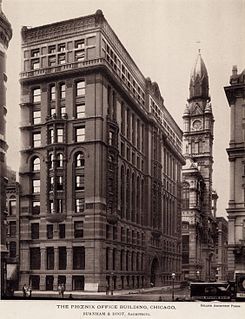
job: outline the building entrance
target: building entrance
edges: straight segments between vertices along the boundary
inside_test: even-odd
[[[151,276],[150,280],[151,286],[155,286],[156,284],[156,277],[159,271],[159,262],[157,258],[155,257],[152,262],[151,269]]]

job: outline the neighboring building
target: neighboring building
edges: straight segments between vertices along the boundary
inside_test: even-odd
[[[11,293],[11,290],[18,290],[18,279],[19,257],[19,202],[20,188],[19,184],[16,180],[16,172],[7,167],[7,172],[8,184],[6,190],[6,195],[7,217],[7,225],[8,229],[7,236],[7,245],[8,249],[7,264],[7,283],[8,293]]]
[[[184,159],[181,154],[182,144],[182,132],[166,109],[157,84],[144,77],[103,16],[99,9],[96,14],[39,27],[22,29],[23,70],[21,74],[21,114],[22,118],[21,131],[22,142],[20,176],[20,182],[22,190],[20,209],[20,285],[31,282],[33,289],[56,290],[58,283],[65,283],[67,290],[87,290],[124,289],[168,284],[171,280],[171,273],[175,271],[177,282],[181,276],[181,193],[180,174]]]
[[[217,273],[217,279],[221,281],[224,281],[228,279],[228,228],[228,224],[227,220],[223,217],[217,217],[216,220],[218,228],[218,242],[216,246],[216,253]]]
[[[6,69],[6,53],[8,46],[10,40],[12,36],[12,31],[11,26],[9,22],[5,16],[2,10],[2,0],[0,0],[0,200],[0,207],[1,229],[1,241],[0,245],[1,249],[1,296],[5,295],[6,289],[6,262],[5,258],[7,254],[6,241],[6,187],[7,183],[6,162],[6,154],[8,146],[6,140],[6,119],[5,119],[7,111],[6,106],[6,84],[7,80]]]
[[[190,85],[190,94],[183,117],[184,121],[184,135],[186,166],[183,168],[182,177],[182,266],[184,278],[194,280],[215,280],[216,272],[215,243],[216,243],[217,233],[215,217],[212,212],[212,198],[214,201],[216,196],[212,197],[213,145],[213,125],[214,121],[209,94],[209,83],[207,70],[199,51],[198,56],[191,74]]]
[[[230,85],[224,88],[230,108],[230,137],[229,148],[227,149],[230,165],[230,198],[227,210],[228,214],[228,231],[229,235],[228,242],[228,266],[229,278],[232,279],[235,271],[245,271],[245,143],[245,70],[240,74],[237,73],[237,67],[234,65],[230,81]]]

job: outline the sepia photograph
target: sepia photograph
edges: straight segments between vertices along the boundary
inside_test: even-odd
[[[0,0],[0,139],[1,245],[1,290],[0,311],[8,318],[42,318],[46,315],[62,318],[132,317],[171,318],[186,314],[186,318],[209,315],[238,318],[244,310],[245,288],[245,0]]]

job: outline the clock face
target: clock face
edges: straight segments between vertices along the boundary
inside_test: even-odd
[[[202,128],[202,124],[200,120],[195,120],[192,125],[194,130],[200,130]]]

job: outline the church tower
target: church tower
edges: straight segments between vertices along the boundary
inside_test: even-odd
[[[200,52],[199,53],[191,74],[189,90],[189,97],[183,117],[184,121],[184,143],[186,150],[186,155],[192,158],[197,165],[204,179],[205,187],[203,207],[206,217],[211,215],[212,192],[213,150],[213,132],[214,120],[209,93],[209,84],[208,73]]]
[[[185,271],[190,277],[202,275],[200,279],[210,280],[215,274],[215,270],[211,268],[214,259],[215,229],[215,220],[212,214],[212,193],[213,149],[213,132],[214,120],[209,93],[209,82],[207,70],[199,50],[199,52],[194,67],[191,73],[189,89],[189,96],[183,117],[184,123],[184,141],[186,165],[183,170],[183,194],[185,203],[182,207],[182,226],[189,237],[183,238],[186,246],[184,250],[188,251],[189,261],[186,257],[184,264],[192,264],[190,273],[187,266]],[[196,174],[192,173],[194,168]],[[190,244],[188,247],[188,240]],[[190,164],[187,168],[188,163]]]

